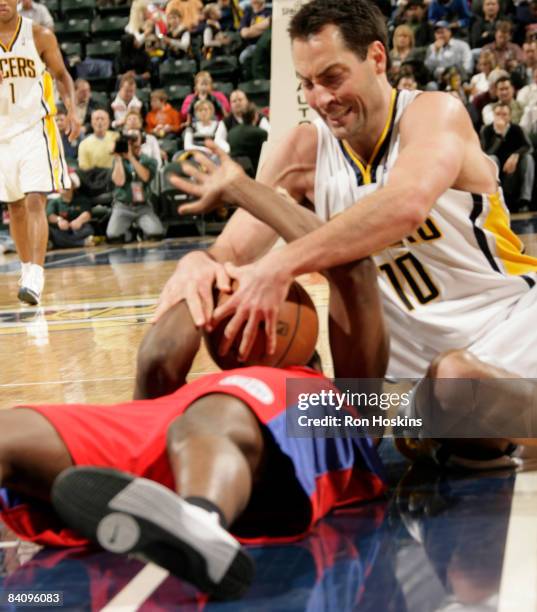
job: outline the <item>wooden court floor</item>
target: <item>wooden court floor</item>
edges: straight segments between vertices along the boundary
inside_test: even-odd
[[[149,327],[157,298],[164,284],[175,268],[176,262],[188,250],[208,247],[212,238],[184,238],[168,240],[161,243],[139,243],[123,246],[104,246],[86,250],[53,251],[47,255],[45,292],[41,307],[37,308],[22,306],[17,299],[19,268],[16,254],[0,255],[0,340],[3,348],[0,363],[0,409],[23,403],[113,403],[130,399],[132,394],[137,347]],[[321,330],[318,346],[328,375],[332,374],[326,333],[327,291],[326,284],[320,275],[312,274],[300,279],[312,296],[320,314]],[[215,370],[215,366],[203,346],[193,364],[191,377]],[[524,214],[517,222],[522,229],[527,220],[529,232],[522,234],[528,253],[537,254],[537,233],[532,233],[532,217]]]
[[[17,300],[18,264],[14,255],[0,257],[0,314],[0,341],[3,345],[0,363],[0,407],[4,408],[23,403],[50,403],[65,402],[110,403],[128,400],[132,394],[137,348],[149,327],[157,298],[164,284],[173,271],[179,256],[191,248],[205,247],[209,242],[184,239],[176,239],[156,245],[152,243],[121,247],[100,247],[89,250],[53,251],[46,264],[46,283],[43,302],[39,308],[22,306]],[[321,313],[326,310],[327,298],[323,279],[318,275],[308,275],[301,279],[308,287]],[[193,378],[216,368],[203,346],[195,360],[191,374]],[[320,342],[324,358],[328,360],[326,336],[323,328]]]

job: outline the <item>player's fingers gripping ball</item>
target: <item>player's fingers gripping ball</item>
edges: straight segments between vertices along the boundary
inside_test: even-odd
[[[221,369],[230,369],[248,366],[260,365],[275,367],[285,367],[293,365],[304,365],[308,363],[313,355],[317,341],[319,324],[316,309],[308,293],[299,283],[293,282],[286,298],[280,309],[276,327],[276,349],[273,355],[266,354],[266,338],[264,324],[260,323],[257,335],[251,351],[246,361],[239,361],[239,349],[243,333],[238,334],[226,355],[219,355],[219,348],[222,341],[225,328],[231,317],[226,318],[219,323],[211,333],[204,332],[205,343],[212,358]],[[226,301],[230,294],[221,293],[217,300],[219,305]]]

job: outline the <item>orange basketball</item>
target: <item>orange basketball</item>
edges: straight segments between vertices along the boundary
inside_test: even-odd
[[[221,369],[230,369],[248,366],[259,365],[277,367],[286,367],[292,365],[306,365],[314,354],[318,333],[318,319],[315,307],[309,295],[299,283],[295,282],[291,285],[286,299],[280,309],[277,324],[276,349],[274,355],[267,355],[265,351],[266,338],[263,323],[260,324],[256,338],[248,359],[244,362],[238,361],[238,352],[241,340],[243,334],[238,334],[227,354],[222,356],[218,355],[218,349],[222,340],[224,330],[230,318],[220,322],[212,332],[204,334],[206,346],[212,358]],[[218,300],[219,305],[228,298],[228,294],[221,294]]]

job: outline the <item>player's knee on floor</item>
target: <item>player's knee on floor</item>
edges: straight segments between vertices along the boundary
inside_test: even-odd
[[[264,441],[261,426],[257,419],[247,405],[237,398],[222,394],[211,394],[198,399],[188,408],[186,412],[174,421],[168,429],[168,448],[180,445],[190,438],[206,436],[224,438],[236,445],[247,458],[250,464],[255,467],[259,464],[264,446]]]
[[[464,349],[452,349],[438,354],[432,361],[429,367],[427,375],[431,378],[459,378],[464,376],[464,372],[469,369],[469,365],[474,362],[475,358],[471,353]]]

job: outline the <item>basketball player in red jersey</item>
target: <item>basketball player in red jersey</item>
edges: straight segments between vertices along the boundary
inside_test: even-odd
[[[336,506],[375,498],[384,491],[381,462],[369,438],[289,437],[286,426],[286,382],[298,378],[302,389],[312,392],[333,388],[323,376],[308,367],[285,368],[249,367],[206,375],[163,398],[107,406],[79,405],[24,406],[0,412],[0,487],[1,519],[20,536],[43,544],[72,547],[92,541],[115,553],[139,553],[220,600],[240,596],[252,580],[253,565],[239,543],[290,542],[306,534],[315,522]]]
[[[52,76],[55,80],[61,97],[67,109],[67,134],[75,140],[81,128],[75,112],[74,88],[72,80],[66,69],[54,34],[48,29],[17,14],[17,0],[0,0],[0,201],[7,202],[10,216],[10,228],[21,262],[21,274],[18,296],[21,301],[34,305],[39,304],[44,284],[44,263],[48,237],[48,224],[45,210],[46,194],[69,187],[70,183],[60,136],[54,120],[56,112]]]

